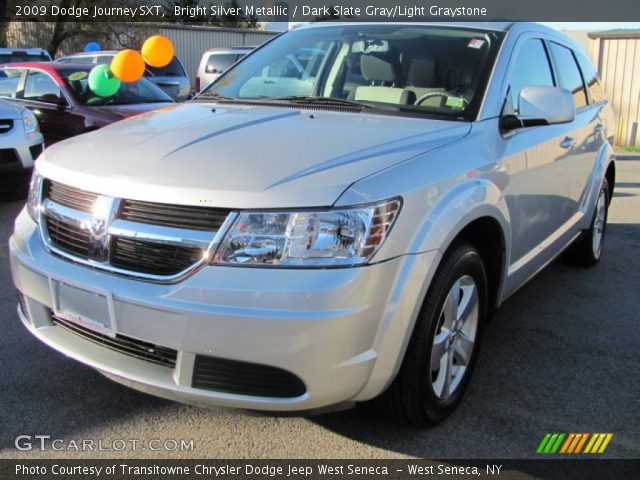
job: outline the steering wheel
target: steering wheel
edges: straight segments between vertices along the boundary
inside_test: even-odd
[[[423,104],[421,103],[430,98],[437,97],[447,98],[451,95],[444,91],[433,91],[424,94],[419,97],[413,104],[417,106]],[[462,98],[464,107],[468,106],[469,102],[465,97],[457,97]]]

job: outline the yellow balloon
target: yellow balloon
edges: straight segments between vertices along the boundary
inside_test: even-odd
[[[111,71],[114,76],[123,82],[131,83],[137,81],[143,76],[145,69],[145,63],[141,54],[136,51],[130,49],[126,49],[117,53],[112,60],[110,66]]]
[[[147,64],[154,67],[163,67],[169,64],[173,58],[174,54],[174,47],[171,41],[167,38],[161,35],[156,35],[147,39],[142,46],[142,55]]]

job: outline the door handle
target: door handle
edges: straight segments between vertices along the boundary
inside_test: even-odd
[[[160,86],[164,86],[168,87],[173,86],[178,86],[180,85],[179,82],[157,82],[156,85]]]
[[[602,132],[604,129],[604,125],[601,123],[599,123],[595,125],[593,129],[593,132],[597,134],[598,133]]]
[[[572,137],[567,136],[560,142],[560,146],[563,148],[568,149],[572,147],[574,145],[575,139]]]
[[[264,84],[275,84],[276,82],[272,80],[266,80],[265,79]]]

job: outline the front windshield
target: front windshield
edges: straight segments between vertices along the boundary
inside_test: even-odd
[[[132,83],[122,83],[116,94],[110,97],[101,97],[92,92],[88,85],[88,78],[89,70],[81,69],[71,70],[59,73],[68,88],[80,104],[90,106],[115,105],[130,105],[148,103],[156,103],[173,102],[173,100],[158,87],[144,78]]]
[[[266,101],[280,97],[318,97],[353,102],[364,105],[381,107],[385,110],[442,115],[461,118],[472,118],[477,113],[492,66],[502,38],[502,33],[438,26],[393,24],[389,25],[360,25],[330,26],[295,30],[278,38],[244,59],[207,88],[203,97],[214,95],[245,101]]]

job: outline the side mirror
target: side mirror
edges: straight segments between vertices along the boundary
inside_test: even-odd
[[[563,88],[546,86],[529,86],[522,89],[519,96],[518,103],[518,114],[503,116],[503,126],[509,130],[520,128],[535,126],[568,123],[572,122],[575,118],[575,106],[573,96],[569,91]]]

